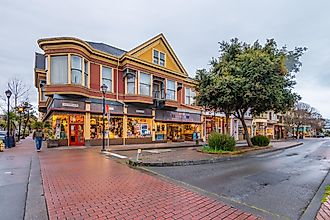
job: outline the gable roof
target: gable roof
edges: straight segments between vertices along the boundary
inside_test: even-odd
[[[86,43],[87,43],[93,48],[109,54],[110,54],[114,56],[119,57],[126,53],[126,51],[109,45],[108,44],[95,42],[86,41]]]
[[[132,56],[140,51],[156,42],[156,41],[161,40],[170,53],[173,58],[175,62],[183,73],[187,76],[188,76],[188,74],[187,72],[176,55],[174,51],[168,42],[162,32],[156,36],[138,46],[131,50],[127,52],[127,54]]]

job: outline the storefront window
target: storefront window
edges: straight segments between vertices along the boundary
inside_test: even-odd
[[[68,135],[69,123],[69,116],[65,115],[53,115],[52,118],[52,133],[50,136],[51,139],[67,139]]]
[[[111,139],[116,138],[122,138],[123,130],[123,118],[121,117],[115,116],[111,116],[110,123],[110,127],[109,125],[107,117],[105,120],[105,138],[109,138],[110,137]],[[102,116],[100,115],[92,115],[91,118],[90,125],[91,127],[90,131],[91,139],[101,139],[103,135],[103,123]]]
[[[155,137],[156,141],[165,140],[167,139],[166,125],[165,123],[161,123],[157,122],[156,125],[156,130]]]
[[[147,137],[151,137],[151,131],[152,123],[152,119],[140,118],[128,118],[127,129],[127,136],[130,138]]]

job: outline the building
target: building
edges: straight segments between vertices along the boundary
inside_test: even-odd
[[[101,85],[106,84],[108,89],[105,95],[107,109],[110,113],[105,123],[106,131],[106,138],[110,138],[112,144],[128,144],[192,140],[193,131],[200,133],[200,138],[204,138],[203,120],[201,108],[194,104],[195,90],[195,82],[191,79],[163,34],[159,34],[153,38],[128,51],[102,43],[92,42],[70,37],[63,37],[47,38],[38,40],[38,44],[44,53],[36,53],[35,60],[35,86],[38,90],[40,119],[50,122],[51,128],[51,137],[59,140],[60,145],[101,145],[103,124],[102,115],[102,98]]]

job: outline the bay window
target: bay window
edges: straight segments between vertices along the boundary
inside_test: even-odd
[[[89,68],[88,61],[86,60],[84,60],[84,86],[87,87],[88,87],[88,72]]]
[[[169,80],[167,80],[167,88],[166,99],[172,100],[176,100],[176,85],[175,81]]]
[[[71,58],[71,83],[74,84],[80,84],[81,86],[82,80],[82,58],[78,56],[74,55],[72,55]]]
[[[194,90],[190,88],[186,88],[185,91],[185,104],[188,105],[194,105],[195,103],[195,99],[194,101],[196,94]]]
[[[53,84],[64,84],[68,83],[68,57],[66,56],[51,56],[51,63],[50,82]]]
[[[150,95],[151,87],[151,76],[150,74],[142,73],[141,71],[140,76],[139,82],[140,86],[140,93],[141,95],[150,96],[151,94]]]
[[[112,68],[102,66],[102,85],[105,84],[108,88],[108,92],[112,92]]]
[[[127,78],[127,94],[135,94],[135,75],[128,75]]]

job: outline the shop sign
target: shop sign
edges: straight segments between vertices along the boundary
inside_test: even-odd
[[[146,112],[143,110],[136,110],[136,113],[144,114]]]
[[[75,103],[67,103],[63,102],[62,105],[62,107],[67,107],[78,108],[79,106],[79,104]]]
[[[159,110],[157,111],[156,112],[156,120],[174,121],[187,122],[195,122],[200,123],[201,121],[201,116],[200,114],[181,112],[169,111],[165,111]]]

